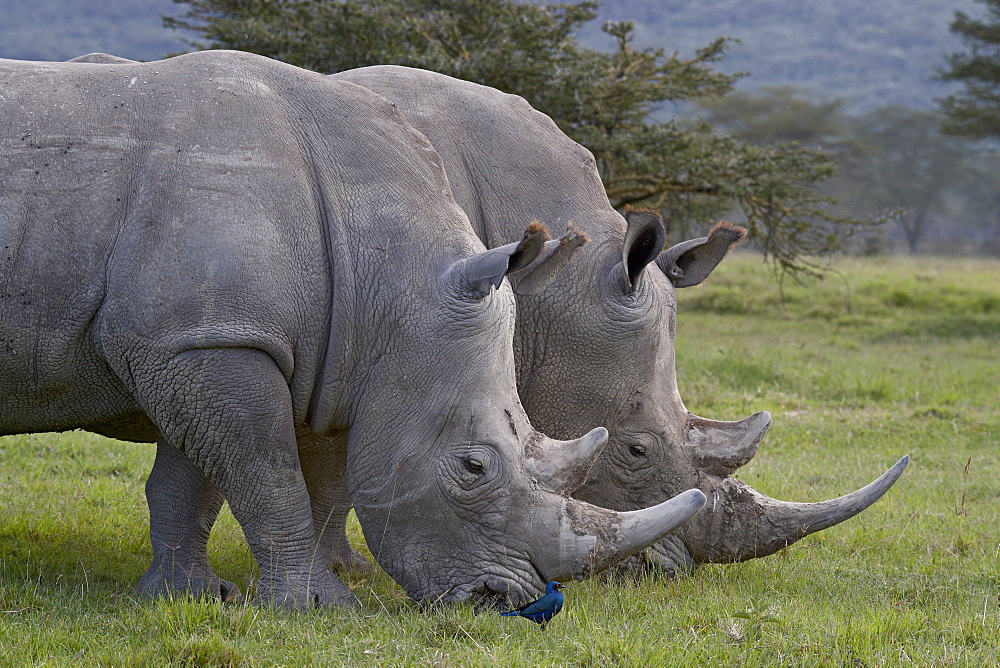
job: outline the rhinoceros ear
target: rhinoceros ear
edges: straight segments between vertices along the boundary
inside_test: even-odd
[[[627,208],[626,215],[627,229],[623,246],[622,263],[627,279],[630,292],[635,289],[647,265],[656,259],[663,249],[667,240],[666,230],[661,217],[657,212]]]
[[[529,265],[543,252],[549,234],[545,225],[534,220],[526,229],[520,241],[482,252],[456,262],[449,271],[449,275],[454,277],[455,287],[462,293],[476,299],[486,298],[492,288],[498,288],[509,273],[524,269]]]
[[[533,295],[538,293],[547,286],[570,260],[572,256],[579,247],[589,241],[589,237],[572,223],[568,221],[565,234],[559,239],[546,241],[541,251],[530,264],[516,270],[509,278],[516,294],[523,295]]]
[[[683,242],[663,251],[656,260],[660,268],[676,288],[690,287],[702,283],[725,256],[731,248],[744,240],[747,233],[745,229],[723,220],[714,226],[708,236]]]

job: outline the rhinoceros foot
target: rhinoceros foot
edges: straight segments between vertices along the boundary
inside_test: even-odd
[[[161,565],[154,563],[140,579],[135,591],[141,596],[151,598],[187,595],[195,597],[207,597],[226,602],[233,601],[241,597],[241,590],[236,584],[218,577],[209,567],[193,568],[183,568],[178,564]]]
[[[289,610],[307,610],[324,607],[359,607],[360,603],[350,588],[333,575],[329,568],[317,568],[310,574],[303,576],[290,576],[282,578],[270,578],[270,583],[263,578],[258,584],[253,601],[255,605],[263,607],[277,607]]]

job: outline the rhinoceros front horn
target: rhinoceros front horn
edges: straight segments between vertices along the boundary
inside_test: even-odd
[[[547,580],[581,579],[617,563],[659,541],[698,512],[706,503],[706,496],[699,489],[691,489],[655,506],[637,511],[615,512],[572,499],[565,501],[559,544],[558,562],[542,568]]]
[[[883,496],[901,475],[910,458],[905,455],[889,470],[867,486],[839,498],[815,503],[798,503],[775,500],[732,478],[725,478],[717,489],[711,491],[711,499],[696,526],[685,527],[685,531],[693,531],[698,533],[685,536],[684,541],[695,562],[736,562],[769,555],[806,536],[837,524],[862,512]]]

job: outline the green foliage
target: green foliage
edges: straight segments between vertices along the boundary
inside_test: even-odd
[[[844,171],[845,179],[842,184],[858,194],[857,203],[868,208],[900,208],[895,221],[905,236],[909,251],[915,254],[935,214],[946,210],[948,193],[961,192],[970,175],[965,166],[970,149],[965,143],[940,133],[941,118],[939,114],[900,107],[885,107],[873,111],[855,121],[854,150],[846,159],[852,163]]]
[[[961,93],[947,96],[940,103],[949,120],[946,129],[952,132],[978,138],[1000,138],[1000,0],[976,0],[985,6],[986,14],[982,19],[976,19],[961,11],[955,13],[955,18],[951,25],[951,31],[961,36],[967,51],[951,54],[947,59],[949,69],[941,73],[942,80],[961,82],[966,89]]]
[[[696,100],[697,106],[705,112],[710,122],[741,140],[758,146],[794,142],[800,145],[830,151],[840,146],[846,141],[848,133],[844,99],[817,100],[803,89],[788,87],[764,87],[753,92],[736,91],[722,98]]]
[[[774,606],[763,600],[756,600],[748,603],[744,611],[733,613],[731,617],[745,621],[743,625],[733,624],[730,631],[730,635],[735,642],[758,641],[764,633],[766,623],[778,625],[782,623],[780,618],[773,614]]]
[[[834,163],[825,155],[793,145],[751,146],[715,133],[705,123],[689,129],[657,119],[666,103],[726,94],[738,75],[724,75],[713,68],[726,52],[728,41],[719,37],[687,59],[661,50],[634,46],[635,27],[631,21],[606,22],[601,29],[616,44],[609,53],[586,48],[577,41],[578,30],[596,17],[597,1],[540,5],[504,0],[176,0],[189,7],[181,18],[166,19],[166,25],[191,31],[204,38],[193,46],[233,48],[252,51],[326,73],[375,64],[389,63],[430,69],[522,96],[593,153],[613,206],[635,205],[668,211],[674,231],[684,237],[701,231],[708,221],[733,210],[747,220],[750,236],[784,270],[815,268],[807,259],[837,249],[842,236],[861,226],[860,221],[828,213],[829,200],[816,189],[834,173]]]
[[[913,458],[906,472],[885,497],[858,517],[804,539],[771,557],[738,564],[706,566],[678,580],[599,578],[569,585],[565,609],[542,634],[535,625],[462,606],[427,611],[413,604],[383,572],[348,577],[362,609],[289,613],[182,598],[164,601],[136,600],[131,589],[150,560],[143,482],[154,457],[152,446],[119,442],[80,432],[0,437],[0,665],[466,665],[995,665],[1000,659],[999,525],[1000,423],[997,346],[1000,341],[1000,261],[897,258],[838,260],[831,278],[788,284],[784,302],[758,256],[737,253],[719,266],[705,286],[678,291],[677,353],[680,390],[690,410],[710,418],[735,420],[758,410],[770,410],[774,421],[754,460],[737,472],[741,479],[774,498],[810,502],[837,496],[866,483],[905,453]],[[210,539],[211,561],[220,575],[245,587],[255,574],[242,533],[226,510]],[[716,293],[738,295],[748,310],[717,313],[706,306],[723,300]],[[349,533],[354,546],[365,549],[353,517]],[[975,331],[962,323],[971,315],[981,319]]]

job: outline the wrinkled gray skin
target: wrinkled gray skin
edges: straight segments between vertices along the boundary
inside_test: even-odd
[[[619,511],[645,507],[696,486],[710,499],[703,512],[636,560],[671,573],[705,562],[730,562],[768,555],[804,536],[837,523],[867,508],[892,485],[908,462],[905,457],[873,484],[841,499],[814,504],[785,503],[767,497],[729,476],[753,457],[771,421],[766,411],[733,423],[708,420],[687,412],[678,391],[674,366],[675,289],[700,284],[745,232],[731,225],[719,225],[705,238],[687,241],[662,251],[667,237],[657,216],[633,211],[627,221],[610,206],[591,154],[562,133],[548,117],[532,109],[522,98],[435,73],[395,66],[376,66],[332,75],[364,86],[394,102],[409,121],[431,141],[443,159],[452,190],[486,245],[514,240],[525,222],[536,219],[555,227],[574,222],[592,239],[544,292],[517,296],[518,320],[514,342],[519,394],[534,425],[551,435],[565,436],[603,424],[610,432],[609,442],[576,497]]]
[[[437,153],[385,100],[365,89],[249,54],[205,51],[151,64],[0,62],[0,339],[0,434],[83,429],[133,441],[157,441],[157,458],[147,486],[154,557],[139,590],[154,594],[184,589],[230,598],[237,588],[213,575],[204,545],[223,498],[228,501],[261,570],[257,600],[294,607],[356,602],[329,566],[359,559],[344,539],[345,516],[352,502],[377,560],[416,600],[450,600],[507,593],[515,603],[536,595],[548,580],[583,576],[658,540],[705,503],[697,489],[653,509],[619,514],[564,496],[582,481],[607,436],[600,428],[573,442],[553,442],[531,428],[516,395],[512,347],[514,299],[505,275],[534,260],[543,249],[539,231],[531,227],[520,242],[487,252],[451,196]]]

